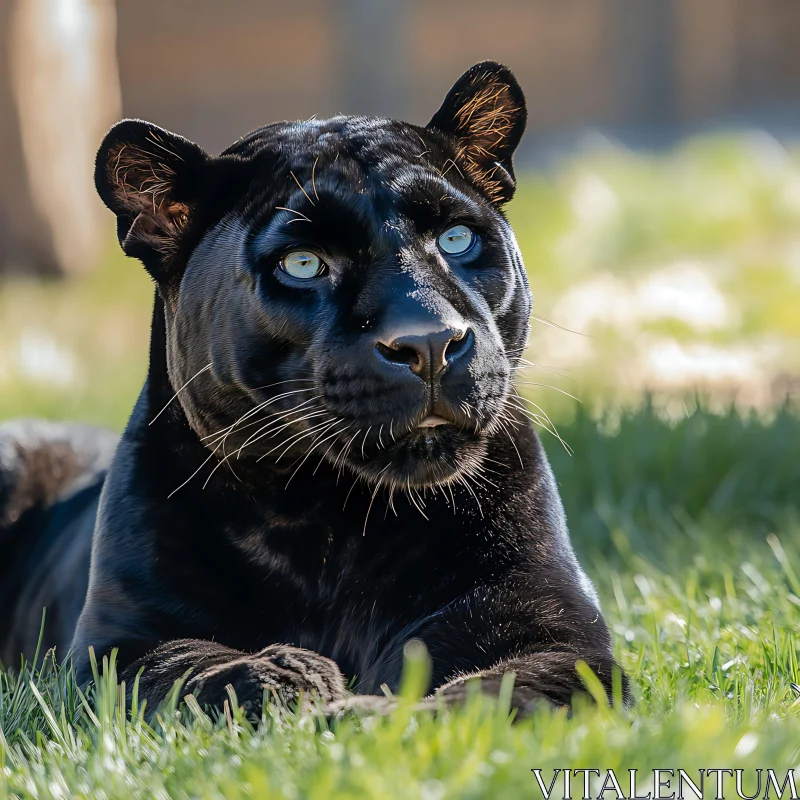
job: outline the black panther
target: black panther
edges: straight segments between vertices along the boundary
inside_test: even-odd
[[[596,594],[574,557],[553,475],[513,385],[528,332],[531,298],[523,262],[502,208],[516,190],[512,157],[527,122],[524,96],[511,71],[487,61],[463,74],[425,128],[389,119],[347,116],[268,125],[240,139],[216,158],[179,136],[137,119],[115,124],[99,147],[95,177],[98,194],[115,215],[121,249],[142,262],[156,285],[148,376],[112,459],[104,433],[34,425],[4,429],[0,543],[6,608],[27,607],[3,620],[2,651],[9,660],[39,631],[33,621],[48,604],[47,644],[69,645],[80,682],[90,682],[89,646],[101,657],[114,649],[128,683],[143,668],[139,693],[153,708],[182,676],[201,703],[219,707],[231,683],[241,704],[260,709],[265,692],[289,703],[301,695],[335,708],[359,695],[378,696],[382,686],[398,687],[405,643],[422,639],[430,655],[436,702],[459,701],[476,676],[484,692],[497,692],[504,673],[515,673],[513,707],[523,711],[540,702],[566,706],[583,687],[575,662],[586,661],[610,694],[616,663]]]

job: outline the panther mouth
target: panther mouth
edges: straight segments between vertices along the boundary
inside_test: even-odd
[[[418,423],[418,428],[431,428],[443,425],[454,424],[449,420],[448,420],[443,417],[436,414],[430,414]]]
[[[480,461],[485,453],[485,437],[478,431],[436,414],[428,414],[401,433],[397,432],[394,438],[382,443],[368,439],[365,449],[358,447],[346,448],[344,461],[351,470],[371,483],[420,489],[446,485],[458,481],[462,475]]]
[[[224,434],[204,440],[241,478],[252,463],[255,477],[268,468],[293,477],[300,469],[318,477],[324,463],[338,478],[346,472],[358,477],[368,484],[421,490],[466,481],[472,473],[481,470],[490,438],[495,434],[499,391],[479,393],[465,382],[436,387],[437,391],[393,392],[384,386],[373,387],[337,376],[319,384],[312,379],[291,378],[278,385],[253,388],[248,410],[233,419],[221,419],[207,426],[209,437],[221,430]]]

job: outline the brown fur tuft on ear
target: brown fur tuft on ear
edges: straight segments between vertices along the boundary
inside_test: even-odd
[[[122,205],[128,208],[137,204],[143,209],[152,207],[153,214],[160,210],[172,190],[176,175],[175,169],[164,159],[159,160],[159,155],[138,145],[120,142],[109,148],[107,166],[109,182],[116,192]],[[154,146],[157,142],[156,135],[150,132]],[[177,154],[169,153],[174,158],[181,159]]]
[[[527,115],[524,96],[514,76],[508,68],[496,63],[487,61],[474,66],[457,81],[427,127],[454,137],[456,145],[456,162],[472,180],[493,202],[502,203],[512,198],[516,184],[513,170],[512,157],[524,131]]]
[[[522,108],[515,103],[507,86],[488,85],[479,89],[456,113],[456,134],[459,141],[458,160],[464,163],[469,172],[473,173],[489,186],[493,183],[493,176],[499,165],[495,164],[488,173],[484,172],[486,164],[499,161],[503,156],[509,135],[513,131],[516,117]],[[492,192],[498,192],[500,187],[492,188]]]
[[[192,142],[149,123],[137,120],[124,120],[113,127],[104,140],[98,152],[95,170],[96,189],[105,203],[117,216],[118,237],[124,253],[141,259],[152,273],[170,259],[177,248],[179,235],[190,219],[198,185],[208,158],[204,151]]]

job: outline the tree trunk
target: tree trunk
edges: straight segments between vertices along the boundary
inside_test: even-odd
[[[19,119],[11,88],[9,47],[10,43],[9,23],[11,12],[11,0],[0,0],[0,151],[3,155],[0,170],[0,275],[11,273],[23,273],[41,275],[52,275],[60,272],[49,229],[42,215],[34,204],[26,173],[19,126]]]
[[[32,200],[46,224],[36,226],[39,237],[46,231],[51,239],[59,270],[74,275],[97,264],[108,221],[93,185],[94,153],[105,131],[119,115],[120,97],[115,48],[116,27],[113,0],[17,0],[9,15],[11,92],[15,101],[25,167]],[[11,220],[11,228],[16,231],[19,221]]]

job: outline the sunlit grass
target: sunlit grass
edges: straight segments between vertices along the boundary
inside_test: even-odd
[[[98,271],[70,281],[39,283],[20,280],[0,282],[0,420],[20,416],[34,416],[85,421],[122,429],[146,375],[153,290],[152,284],[139,262],[128,259],[115,247]]]
[[[567,372],[569,378],[550,378],[561,388],[573,386],[582,397],[625,400],[638,397],[643,388],[678,397],[698,383],[723,401],[765,407],[782,401],[786,394],[800,395],[800,158],[797,150],[787,150],[767,135],[756,132],[748,136],[698,138],[660,155],[638,154],[608,145],[575,157],[550,174],[526,177],[508,212],[526,261],[536,301],[535,314],[592,337],[583,337],[533,322],[529,359]]]

